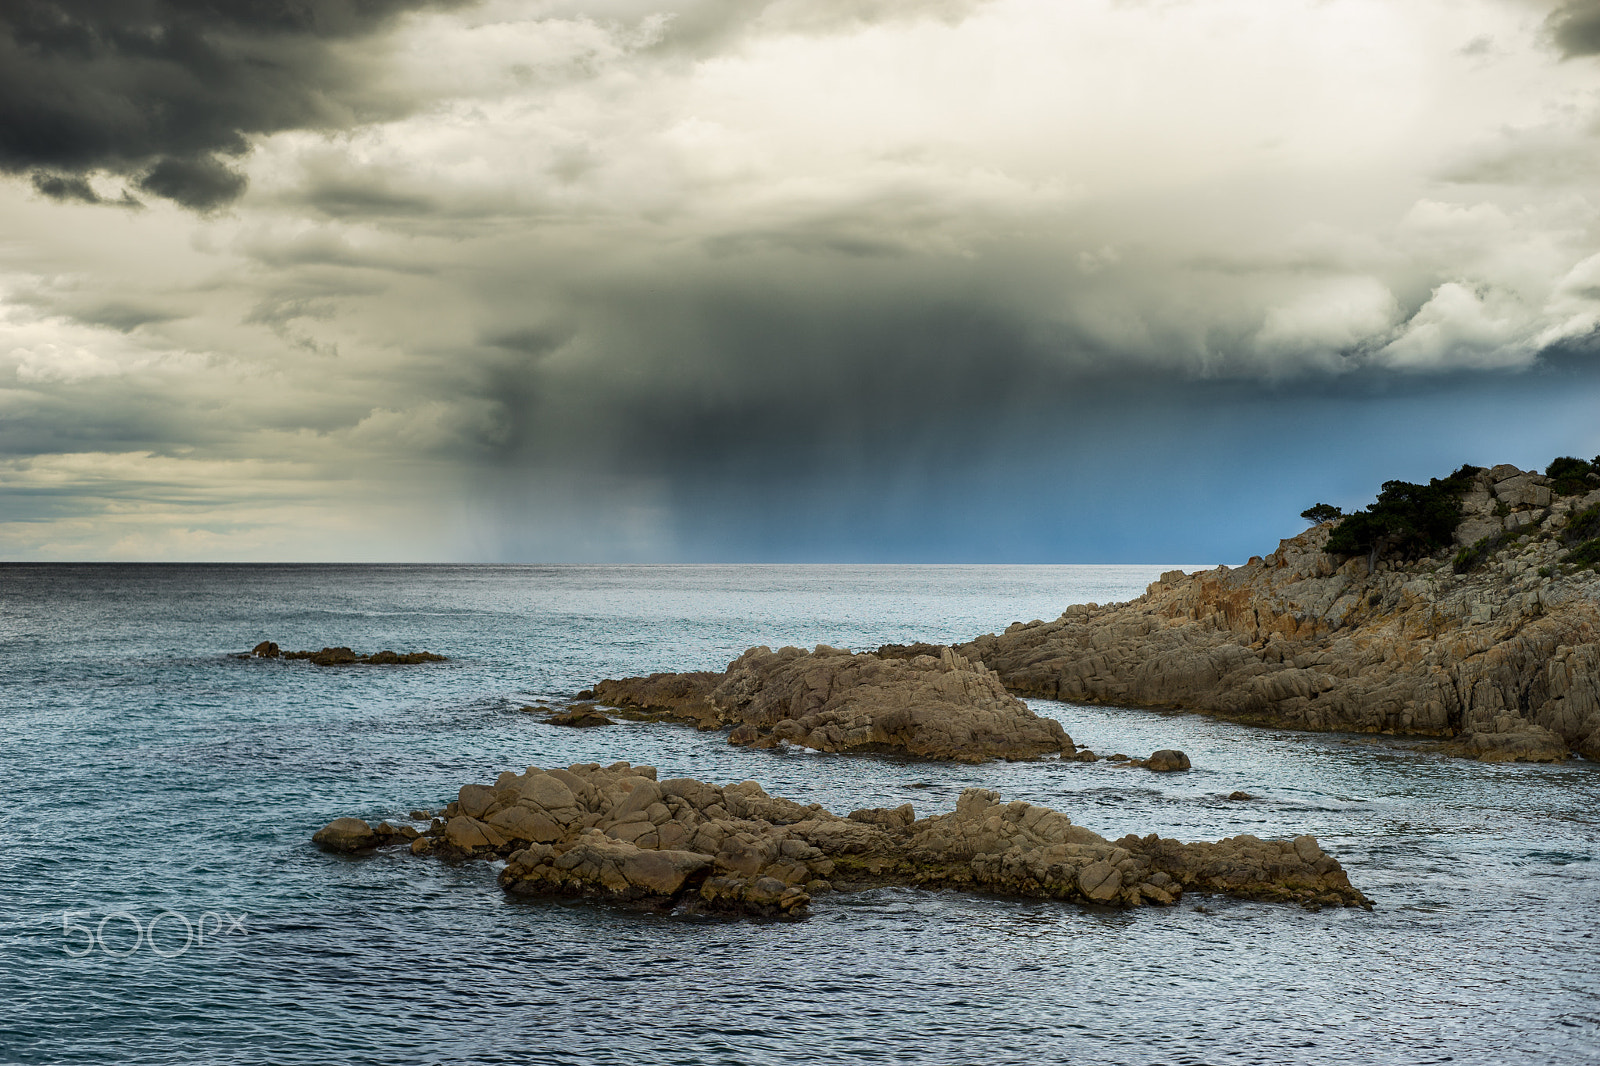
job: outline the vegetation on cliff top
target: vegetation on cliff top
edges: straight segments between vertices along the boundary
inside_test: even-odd
[[[1600,504],[1596,504],[1573,516],[1563,531],[1562,542],[1572,549],[1560,560],[1567,565],[1578,568],[1589,567],[1600,569]]]
[[[1463,515],[1463,498],[1482,468],[1465,464],[1445,479],[1432,478],[1426,485],[1400,481],[1386,481],[1376,501],[1364,510],[1346,516],[1335,506],[1320,502],[1300,513],[1302,518],[1314,523],[1337,522],[1325,547],[1329,553],[1346,556],[1367,553],[1409,558],[1429,555],[1450,545]],[[1561,562],[1572,568],[1600,568],[1600,504],[1573,516],[1559,536],[1569,549]],[[1551,493],[1556,497],[1584,495],[1600,487],[1600,455],[1591,462],[1566,455],[1555,459],[1545,469]],[[1457,552],[1453,562],[1456,574],[1473,571],[1521,537],[1538,531],[1521,525],[1486,536]],[[1511,509],[1503,501],[1496,506],[1494,514],[1503,518]]]
[[[1328,552],[1345,556],[1373,552],[1409,557],[1429,554],[1450,544],[1456,527],[1462,516],[1462,498],[1481,467],[1463,465],[1446,479],[1432,478],[1426,485],[1395,480],[1385,482],[1377,500],[1363,511],[1344,517],[1331,533],[1326,548]]]
[[[1580,495],[1600,486],[1600,455],[1590,462],[1565,455],[1554,460],[1546,467],[1545,474],[1552,479],[1552,492],[1557,496]]]
[[[1336,520],[1344,516],[1341,508],[1325,503],[1320,502],[1301,512],[1300,517],[1314,524],[1321,524],[1325,522]]]

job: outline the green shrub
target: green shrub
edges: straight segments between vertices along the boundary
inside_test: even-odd
[[[1563,456],[1552,461],[1544,471],[1552,480],[1551,488],[1554,495],[1565,496],[1584,494],[1600,486],[1600,456],[1593,463],[1569,456]]]
[[[1301,512],[1300,517],[1314,524],[1320,524],[1341,518],[1344,514],[1340,508],[1329,504],[1320,502]]]
[[[1582,543],[1567,553],[1562,560],[1565,564],[1577,568],[1592,568],[1600,570],[1600,536]]]
[[[1561,537],[1564,544],[1570,547],[1600,537],[1600,504],[1596,504],[1572,516],[1562,530]]]
[[[1477,568],[1484,562],[1505,547],[1515,543],[1527,530],[1520,529],[1513,531],[1507,530],[1481,538],[1472,545],[1460,550],[1453,559],[1453,569],[1456,574],[1465,574]]]
[[[1462,497],[1481,468],[1464,464],[1446,479],[1431,478],[1427,485],[1396,481],[1385,482],[1377,500],[1363,511],[1346,516],[1330,535],[1326,551],[1346,556],[1368,552],[1389,553],[1402,557],[1428,554],[1449,545],[1462,513]]]

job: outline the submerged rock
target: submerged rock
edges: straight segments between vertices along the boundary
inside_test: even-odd
[[[637,717],[691,722],[708,729],[734,726],[729,743],[767,748],[783,743],[830,752],[894,752],[923,758],[977,762],[993,759],[1023,759],[1075,753],[1076,747],[1057,721],[1039,716],[1006,691],[997,674],[946,647],[935,654],[889,657],[819,646],[816,650],[752,648],[731,663],[724,673],[655,674],[648,677],[603,681],[594,688],[596,700]]]
[[[357,653],[345,646],[324,648],[319,651],[282,651],[279,645],[270,641],[262,641],[243,657],[295,660],[307,660],[318,666],[329,666],[363,664],[368,665],[415,665],[424,663],[449,661],[446,656],[424,651],[419,652],[399,653],[387,650],[367,655]]]
[[[576,728],[589,728],[616,724],[614,720],[597,711],[592,705],[576,704],[561,712],[553,713],[546,718],[547,723],[555,725]]]
[[[1600,556],[1600,490],[1594,477],[1572,486],[1506,465],[1475,474],[1467,487],[1455,546],[1423,559],[1325,553],[1332,523],[1280,542],[1278,550],[1233,569],[1164,573],[1141,597],[1127,603],[1070,607],[1055,621],[1021,624],[956,647],[961,654],[994,668],[1012,693],[1064,700],[1200,711],[1273,727],[1458,737],[1452,750],[1477,758],[1543,761],[1564,758],[1569,750],[1600,760],[1600,575],[1589,563]]]
[[[1370,906],[1333,857],[1324,854],[1313,837],[1265,841],[1249,835],[1190,845],[1152,835],[1111,841],[1074,824],[1061,812],[1019,801],[1004,803],[995,791],[967,789],[951,812],[918,819],[912,805],[858,810],[845,816],[769,795],[754,781],[718,786],[687,778],[659,781],[653,767],[617,763],[603,768],[595,763],[501,775],[493,786],[463,785],[448,814],[411,842],[411,851],[450,859],[505,858],[498,883],[515,896],[596,896],[654,908],[764,916],[802,916],[816,894],[832,890],[888,884],[957,889],[1119,906],[1170,905],[1189,889],[1312,906]],[[353,838],[366,823],[342,818],[328,827]]]

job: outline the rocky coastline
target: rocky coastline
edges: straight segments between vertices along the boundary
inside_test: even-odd
[[[1164,574],[1142,597],[1126,603],[1072,606],[1055,620],[1020,623],[955,647],[960,654],[995,670],[1010,692],[1062,700],[1205,712],[1270,727],[1445,737],[1450,752],[1487,761],[1560,761],[1573,752],[1600,760],[1600,574],[1592,568],[1600,527],[1600,488],[1594,476],[1566,482],[1506,465],[1467,476],[1451,546],[1415,558],[1370,552],[1346,557],[1327,550],[1338,521],[1320,524],[1239,568]]]
[[[594,897],[657,910],[767,917],[802,917],[820,893],[888,885],[971,891],[1120,907],[1171,906],[1187,892],[1217,893],[1244,899],[1301,904],[1307,908],[1372,906],[1311,835],[1276,841],[1242,835],[1215,842],[1185,843],[1152,835],[1110,841],[1078,825],[1062,813],[976,788],[964,790],[953,812],[919,818],[910,803],[894,809],[861,809],[842,816],[815,805],[769,796],[755,781],[719,786],[688,778],[658,781],[655,768],[624,763],[506,772],[491,785],[468,783],[425,829],[340,817],[312,838],[326,850],[351,853],[404,844],[412,854],[449,860],[504,859],[498,884],[515,897]]]

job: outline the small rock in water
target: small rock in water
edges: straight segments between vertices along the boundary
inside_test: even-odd
[[[1186,754],[1180,751],[1171,749],[1163,749],[1153,753],[1144,764],[1151,770],[1157,772],[1173,772],[1191,769],[1191,763]]]
[[[578,704],[570,707],[564,712],[553,714],[546,719],[548,724],[577,728],[586,728],[616,724],[614,720],[595,710],[592,705]]]
[[[1249,801],[1255,799],[1254,795],[1244,791],[1237,790],[1230,793],[1226,798],[1231,801]]]
[[[246,657],[253,657],[270,659],[307,660],[318,666],[334,666],[358,664],[371,665],[415,665],[425,663],[448,661],[447,657],[426,651],[420,652],[398,653],[391,650],[385,650],[369,655],[357,654],[349,646],[325,647],[319,651],[282,651],[276,642],[262,641],[256,645]]]
[[[376,847],[380,841],[378,833],[364,820],[352,817],[341,817],[331,822],[313,836],[313,842],[326,850],[344,853],[366,850]]]

